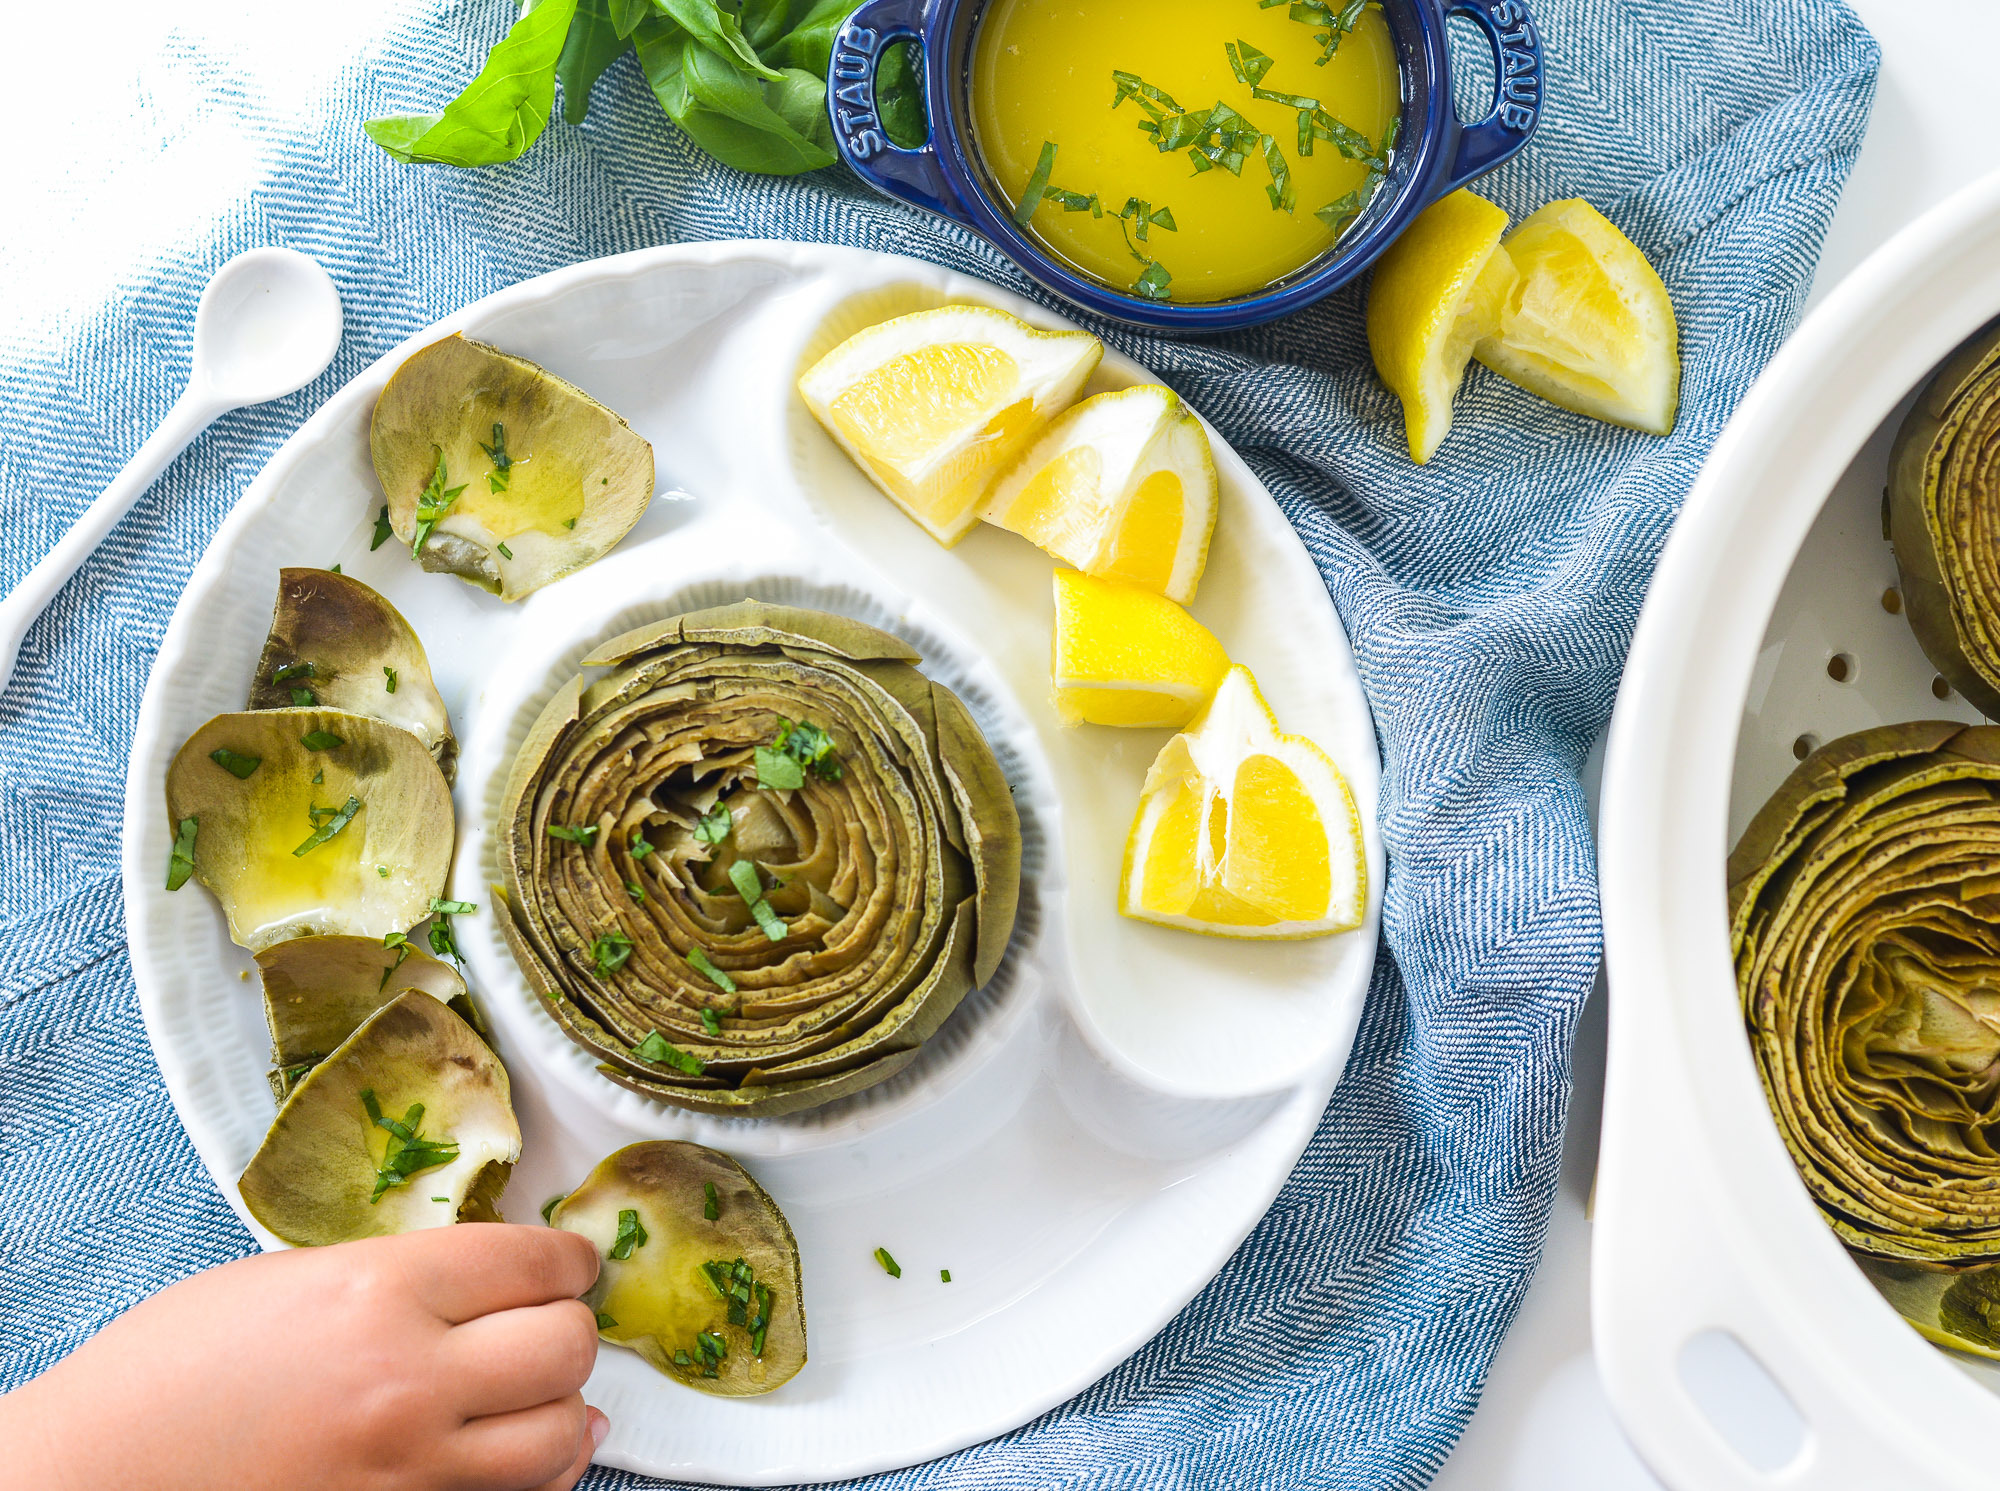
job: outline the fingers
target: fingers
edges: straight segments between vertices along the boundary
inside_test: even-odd
[[[580,1301],[569,1299],[486,1314],[447,1330],[441,1349],[443,1379],[451,1384],[460,1413],[468,1419],[511,1412],[564,1398],[582,1388],[594,1363],[598,1342],[594,1313]]]
[[[578,1393],[563,1399],[508,1413],[470,1420],[453,1437],[453,1449],[460,1471],[453,1483],[474,1485],[494,1491],[525,1491],[561,1481],[581,1461],[586,1465],[593,1446],[587,1407]]]
[[[453,1325],[492,1312],[534,1306],[581,1295],[596,1279],[599,1262],[596,1249],[586,1238],[559,1229],[488,1223],[469,1223],[408,1233],[368,1243],[394,1254],[410,1286],[440,1318]]]
[[[588,1469],[596,1449],[601,1446],[609,1430],[609,1422],[605,1415],[595,1408],[588,1408],[588,1431],[585,1440],[571,1466],[555,1479],[537,1487],[534,1491],[570,1491]]]

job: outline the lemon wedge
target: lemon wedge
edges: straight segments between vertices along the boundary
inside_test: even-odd
[[[1128,917],[1212,935],[1243,938],[1294,939],[1331,935],[1361,925],[1367,900],[1367,871],[1359,813],[1344,778],[1323,751],[1303,737],[1283,734],[1247,668],[1230,668],[1204,711],[1186,732],[1169,741],[1151,767],[1126,851],[1120,889],[1120,911]]]
[[[1677,411],[1680,375],[1676,320],[1666,289],[1650,263],[1622,232],[1585,200],[1569,199],[1550,203],[1523,220],[1503,242],[1517,273],[1497,330],[1479,341],[1473,355],[1495,372],[1535,394],[1573,412],[1662,436],[1672,431]]]
[[[1201,423],[1165,386],[1150,385],[1099,394],[1062,413],[993,487],[981,512],[985,520],[1021,535],[1085,573],[1144,586],[1184,606],[1191,601],[1204,566],[1217,512],[1217,477],[1211,446]]]
[[[1051,667],[1055,705],[1064,724],[1091,723],[1125,727],[1180,728],[1194,717],[1229,668],[1229,659],[1218,640],[1182,608],[1146,587],[1061,569],[1054,574],[1055,617]]]
[[[1403,403],[1408,444],[1412,459],[1422,465],[1434,454],[1451,426],[1452,404],[1475,346],[1497,332],[1517,275],[1508,251],[1500,246],[1508,217],[1500,207],[1464,189],[1438,200],[1417,217],[1376,263],[1367,303],[1366,324],[1371,354],[1382,381]]]
[[[979,306],[949,306],[899,317],[868,328],[835,347],[800,378],[799,389],[809,409],[872,480],[942,544],[954,545],[977,520],[979,503],[995,473],[1004,468],[1051,418],[1070,406],[1102,356],[1102,344],[1088,332],[1041,332],[1005,312]]]

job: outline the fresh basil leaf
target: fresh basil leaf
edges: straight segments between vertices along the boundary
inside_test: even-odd
[[[682,25],[693,38],[725,60],[732,61],[748,73],[769,80],[779,80],[780,73],[763,62],[742,32],[738,17],[720,6],[716,0],[652,0],[657,9]]]
[[[513,160],[538,138],[549,120],[558,64],[579,0],[539,0],[490,51],[483,68],[467,88],[436,114],[394,116],[368,121],[363,128],[387,152],[400,161],[465,166],[487,165]]]
[[[858,0],[816,0],[793,27],[773,43],[768,44],[767,59],[775,66],[797,68],[823,78],[828,74],[834,40],[843,24],[856,7]]]
[[[833,163],[831,126],[823,107],[825,82],[797,69],[788,70],[772,83],[750,75],[691,38],[683,52],[683,70],[688,90],[697,104],[755,132],[760,144],[753,163],[743,163],[718,155],[725,163],[771,174],[795,174]]]
[[[622,39],[629,39],[640,24],[655,14],[651,0],[609,0],[608,9],[617,35]]]
[[[555,77],[563,88],[565,121],[580,125],[587,117],[592,87],[600,75],[627,49],[627,38],[617,30],[611,11],[611,0],[579,0],[555,68]],[[495,458],[500,475],[507,469]]]
[[[884,51],[876,74],[875,95],[877,111],[885,132],[894,144],[907,149],[919,148],[929,138],[929,125],[921,75],[918,65],[922,54],[914,42],[906,39],[894,43]]]
[[[831,128],[822,111],[816,111],[810,136],[791,124],[767,102],[765,90],[782,86],[738,72],[726,61],[687,36],[678,22],[661,16],[643,23],[634,35],[642,67],[661,107],[700,147],[721,162],[740,169],[771,174],[795,174],[832,163]]]
[[[792,0],[742,0],[736,7],[738,21],[743,34],[752,46],[762,53],[786,35],[792,9]]]

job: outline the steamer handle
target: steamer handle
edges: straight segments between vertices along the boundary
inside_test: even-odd
[[[1539,34],[1523,0],[1446,0],[1445,18],[1461,14],[1475,21],[1491,47],[1494,72],[1493,108],[1482,121],[1468,125],[1462,123],[1452,167],[1436,195],[1443,196],[1494,169],[1522,150],[1539,124],[1543,100],[1543,59]]]

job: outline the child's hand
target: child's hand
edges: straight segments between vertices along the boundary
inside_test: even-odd
[[[0,1401],[0,1486],[68,1491],[141,1486],[152,1491],[567,1491],[581,1475],[609,1423],[579,1396],[598,1347],[594,1314],[576,1298],[597,1276],[596,1250],[577,1234],[535,1227],[469,1224],[329,1247],[255,1256],[195,1276],[140,1304],[43,1376]]]

